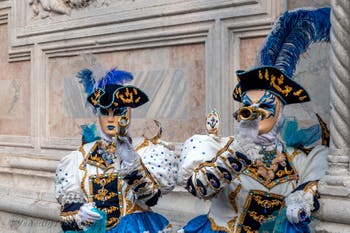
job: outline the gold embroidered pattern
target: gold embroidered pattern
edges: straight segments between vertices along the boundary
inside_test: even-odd
[[[123,199],[122,186],[122,182],[123,182],[121,178],[119,176],[118,181],[118,193],[119,207],[121,215],[122,215],[124,207],[123,204]]]
[[[249,211],[248,214],[257,222],[261,223],[261,224],[267,221],[273,220],[273,219],[277,217],[274,216],[267,216],[267,217],[263,215],[259,215],[257,212],[253,211]]]
[[[145,209],[136,204],[132,203],[129,199],[126,199],[126,214],[131,214],[137,212],[141,212],[150,211],[151,209],[151,208],[147,206],[147,209]]]
[[[85,189],[85,182],[87,174],[86,165],[85,151],[83,147],[83,146],[84,145],[80,146],[79,150],[82,155],[82,159],[83,158],[81,163],[79,167],[79,169],[83,171],[84,173],[83,177],[80,184],[81,189],[83,192],[86,198],[88,198],[88,195]],[[95,148],[96,144],[92,147]]]
[[[304,90],[302,89],[299,90],[294,92],[293,93],[294,96],[298,96],[299,97]]]
[[[214,219],[212,219],[212,218],[208,216],[209,222],[210,220],[211,228],[212,230],[217,231],[223,231],[228,233],[230,232],[229,229],[225,228],[227,227],[220,226],[215,223]]]
[[[116,173],[109,173],[107,174],[93,175],[89,177],[90,185],[90,192],[89,201],[94,203],[95,199],[99,201],[105,201],[109,200],[114,197],[118,194],[114,192],[109,192],[109,191],[105,186],[116,180],[120,181],[119,180],[118,177]],[[98,185],[97,187],[99,188],[95,194],[94,191],[94,185]],[[122,189],[117,189],[120,190]]]
[[[110,183],[116,179],[116,175],[114,174],[113,174],[106,176],[107,175],[96,177],[93,182],[101,186],[104,186]]]
[[[111,219],[110,217],[107,221],[107,226],[110,226],[105,230],[108,230],[112,228],[118,224],[120,220],[118,219],[120,218],[113,217]]]
[[[227,222],[230,232],[234,232],[235,224],[237,220],[237,216],[234,217],[234,218]]]
[[[234,91],[234,93],[233,94],[236,99],[237,99],[238,95],[240,96],[242,92],[241,89],[241,87],[237,87]]]
[[[310,192],[314,195],[312,196],[316,196],[318,192],[318,183],[317,181],[313,181],[309,183],[308,183],[303,190],[305,191],[303,192]]]
[[[296,148],[294,148],[294,150],[292,154],[291,155],[287,153],[289,152],[287,152],[285,153],[288,158],[288,160],[293,161],[296,156],[300,154],[299,150]]]
[[[141,159],[140,161],[141,165],[145,173],[145,177],[148,177],[153,183],[153,190],[157,189],[159,188],[159,184],[158,183],[154,178],[149,172],[147,168],[143,163]]]
[[[105,213],[110,214],[118,210],[119,209],[115,206],[111,206],[108,208],[101,208],[101,211],[102,209]]]
[[[101,201],[105,201],[109,200],[114,197],[118,195],[117,194],[113,192],[109,192],[108,190],[104,189],[100,189],[99,191],[98,189],[98,194],[96,194],[92,197],[95,199]]]
[[[240,183],[232,193],[231,191],[231,194],[229,196],[230,202],[233,208],[236,212],[237,214],[238,210],[238,209],[236,201],[236,197],[239,192],[240,192],[241,188],[241,184]]]
[[[110,154],[115,153],[116,149],[116,145],[114,143],[106,144],[105,144],[101,141],[97,141],[96,143],[91,149],[86,159],[86,163],[100,168],[106,171],[109,167],[110,166],[109,162],[105,161],[104,160],[100,154],[98,154],[97,149],[99,148],[106,152]]]
[[[230,145],[231,145],[234,140],[234,137],[230,137],[227,143],[223,148],[218,151],[216,156],[215,160],[223,153],[228,150]]]
[[[90,98],[92,103],[93,103],[94,106],[98,105],[98,100],[101,95],[101,90],[99,89],[93,94],[95,95]]]
[[[200,164],[199,165],[194,171],[194,172],[198,172],[200,170],[204,167],[214,167],[214,163],[212,162],[203,162]]]
[[[141,150],[140,149],[148,146],[149,144],[149,140],[145,139],[144,139],[143,143],[142,143],[135,148],[135,151]]]
[[[244,232],[249,233],[258,233],[258,230],[252,230],[252,228],[248,226],[243,226],[243,228]]]
[[[285,166],[283,170],[278,170],[276,173],[276,175],[279,177],[283,177],[281,176],[288,175],[286,176],[293,174],[293,171],[289,171]]]
[[[297,179],[297,173],[295,168],[288,154],[284,154],[280,152],[277,152],[276,157],[272,161],[269,167],[260,159],[255,161],[252,165],[248,166],[243,172],[244,174],[253,178],[262,184],[269,189],[273,187],[278,184]]]
[[[63,212],[60,213],[61,218],[62,217],[71,216],[77,214],[78,214],[78,210],[75,211]]]
[[[275,79],[277,78],[273,75],[271,75],[270,86],[274,87],[278,92],[286,96],[287,97],[292,90],[293,90],[293,88],[287,85],[284,86],[284,88],[283,90],[280,86],[284,83],[284,75],[281,75],[279,78]],[[277,85],[276,83],[277,80]]]
[[[299,97],[299,100],[302,101],[306,98],[307,98],[307,95],[305,95],[301,96],[301,93],[305,92],[303,91],[305,90],[301,89],[292,93],[294,94],[292,95]]]
[[[119,217],[123,216],[122,215],[123,205],[122,180],[118,175],[118,173],[104,173],[106,174],[91,175],[89,178],[90,194],[89,198],[89,202],[95,202],[97,207],[101,210],[105,211],[107,214],[107,230],[116,225],[119,221]]]
[[[260,196],[255,196],[253,197],[256,202],[262,207],[267,208],[271,208],[275,206],[278,206],[283,204],[284,203],[278,200],[271,200],[273,201],[266,200],[262,200],[262,197]]]
[[[125,87],[127,88],[120,90],[115,93],[115,97],[120,100],[125,104],[129,104],[135,102],[133,103],[138,103],[140,101],[141,97],[142,96],[138,96],[137,98],[138,92],[136,88]],[[131,92],[130,90],[131,88]]]
[[[283,196],[278,194],[270,193],[258,190],[250,190],[247,196],[244,208],[239,218],[237,226],[237,233],[245,232],[258,232],[261,224],[265,221],[273,218],[273,212],[277,211],[283,208],[284,206]]]

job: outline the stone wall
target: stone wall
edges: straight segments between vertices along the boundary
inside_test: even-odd
[[[228,135],[233,133],[232,111],[238,106],[232,103],[231,92],[235,82],[234,71],[238,69],[248,69],[253,65],[255,55],[277,16],[286,8],[327,5],[328,1],[227,0],[106,0],[84,1],[36,0],[32,1],[12,0],[0,0],[0,187],[0,232],[59,232],[58,216],[59,208],[54,199],[54,171],[59,159],[80,144],[79,125],[94,122],[90,109],[85,108],[84,95],[75,75],[81,68],[92,68],[98,71],[115,67],[131,71],[135,77],[134,84],[139,86],[149,94],[151,102],[133,112],[132,136],[142,136],[144,129],[154,118],[160,121],[164,129],[163,139],[177,144],[177,151],[185,139],[195,133],[204,133],[204,116],[214,107],[220,112],[222,120],[221,134]],[[297,71],[298,78],[306,87],[313,86],[320,75],[317,91],[311,93],[317,104],[308,108],[301,106],[297,112],[306,124],[313,118],[310,109],[322,111],[324,119],[329,122],[329,97],[318,93],[327,93],[328,71],[327,45],[313,48]],[[168,217],[176,228],[194,216],[207,211],[208,204],[194,199],[178,186],[173,193],[163,197],[156,209]]]

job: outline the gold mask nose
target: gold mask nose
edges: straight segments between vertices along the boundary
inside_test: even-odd
[[[266,117],[266,113],[263,111],[257,108],[253,107],[241,107],[241,108],[237,110],[234,114],[235,119],[239,121],[242,120],[254,120],[258,118],[259,117],[261,117],[261,120],[264,120]]]

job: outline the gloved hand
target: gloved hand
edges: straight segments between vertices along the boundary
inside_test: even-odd
[[[311,212],[309,208],[307,208],[303,207],[300,203],[292,203],[294,204],[287,205],[286,214],[288,221],[293,224],[298,223],[305,221],[309,216],[310,218]]]
[[[118,136],[117,139],[117,153],[122,162],[130,163],[134,162],[137,158],[137,155],[132,145],[131,137],[127,135],[128,136]]]
[[[84,203],[80,208],[78,212],[78,216],[82,223],[86,224],[87,223],[91,224],[92,223],[96,221],[101,219],[101,215],[98,213],[92,210],[92,209],[96,207],[94,207],[94,203]]]

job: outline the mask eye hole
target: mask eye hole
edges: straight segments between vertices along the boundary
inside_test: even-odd
[[[109,111],[106,109],[100,108],[99,111],[102,116],[108,116],[109,115]]]
[[[127,112],[127,108],[123,107],[119,108],[115,108],[113,111],[113,116],[124,116]]]
[[[263,103],[259,105],[260,108],[265,109],[271,108],[271,106],[267,104]]]

